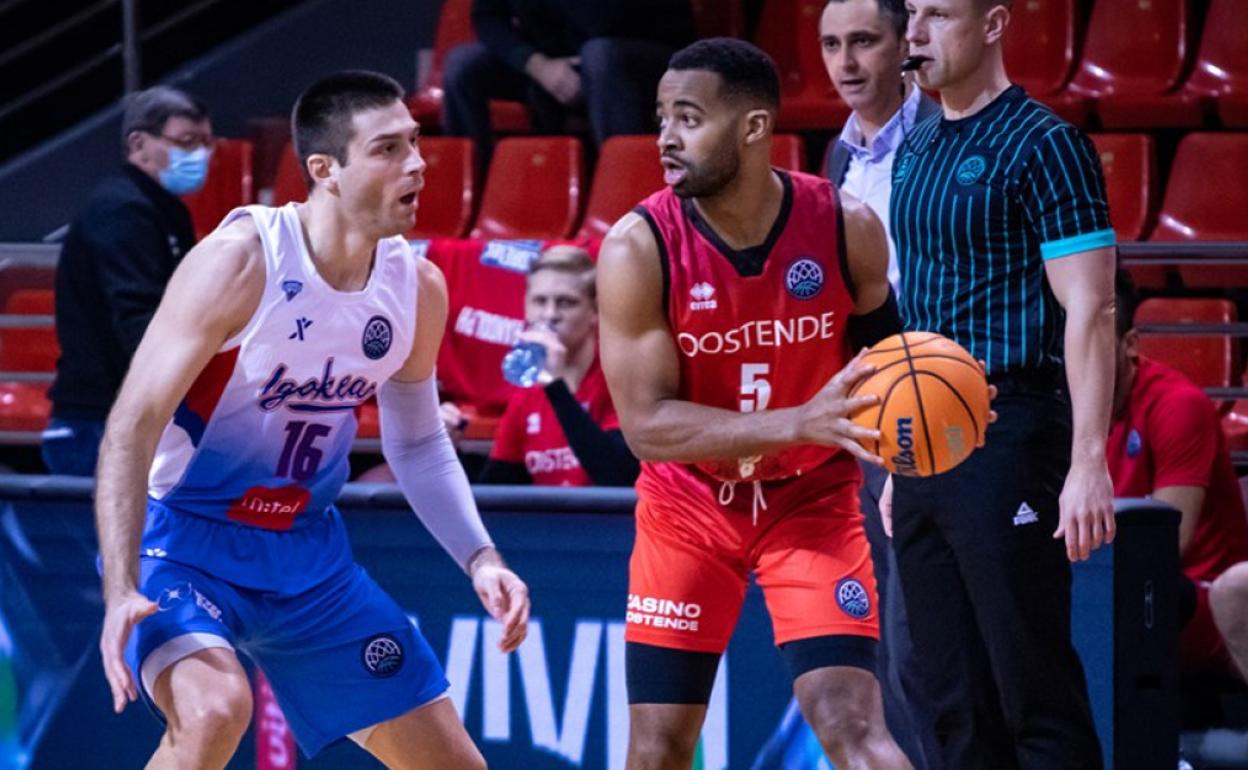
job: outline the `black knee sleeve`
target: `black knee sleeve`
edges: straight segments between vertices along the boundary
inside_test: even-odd
[[[629,704],[708,704],[720,658],[720,654],[685,651],[632,642],[626,642],[626,680]]]
[[[845,666],[863,669],[875,675],[876,671],[877,640],[868,637],[847,635],[827,635],[785,642],[778,647],[789,669],[792,677],[796,679],[803,674],[819,668]]]

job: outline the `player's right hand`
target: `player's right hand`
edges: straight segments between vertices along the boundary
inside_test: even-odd
[[[138,622],[158,611],[158,606],[136,590],[132,590],[120,596],[106,600],[105,616],[100,641],[100,649],[104,672],[112,693],[114,712],[120,714],[129,702],[138,699],[138,690],[128,665],[125,660],[125,648],[132,629]]]
[[[867,450],[859,443],[860,439],[874,439],[879,437],[879,431],[857,425],[849,417],[858,410],[879,403],[876,395],[848,396],[855,385],[875,372],[875,366],[861,362],[864,353],[860,352],[807,402],[798,408],[798,443],[839,446],[863,461],[882,467],[883,459]]]

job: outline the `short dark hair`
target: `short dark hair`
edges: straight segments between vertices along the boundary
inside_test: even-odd
[[[1115,278],[1115,327],[1116,337],[1119,341],[1133,328],[1135,314],[1140,302],[1140,298],[1134,283],[1126,269],[1118,268]]]
[[[347,148],[353,136],[352,119],[356,113],[388,106],[403,99],[405,91],[399,83],[387,75],[369,71],[358,70],[339,72],[316,81],[299,96],[292,111],[292,134],[294,147],[306,183],[311,190],[314,183],[307,169],[307,160],[311,154],[324,154],[332,156],[345,166],[347,162]]]
[[[896,34],[899,40],[905,38],[908,24],[908,13],[905,7],[904,0],[876,0],[880,15],[888,22]],[[827,0],[825,7],[835,2],[843,2],[847,0]]]
[[[716,73],[721,78],[723,91],[731,98],[744,98],[764,104],[773,109],[778,109],[780,101],[780,82],[774,62],[764,51],[749,43],[736,38],[718,37],[700,40],[675,53],[669,61],[668,69],[680,71],[691,70],[704,70]]]
[[[168,120],[175,117],[181,117],[197,122],[207,119],[209,114],[206,104],[198,98],[182,90],[168,86],[160,85],[127,96],[124,101],[121,135],[123,154],[129,153],[129,136],[137,131],[157,135],[161,134]]]

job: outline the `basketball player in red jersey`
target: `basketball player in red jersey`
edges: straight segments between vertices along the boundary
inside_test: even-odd
[[[742,40],[703,39],[673,56],[658,89],[659,141],[668,188],[650,197],[616,224],[601,247],[598,276],[602,361],[627,441],[644,464],[638,484],[637,537],[630,567],[626,664],[630,711],[629,770],[690,768],[720,657],[735,625],[751,572],[762,588],[803,714],[838,768],[911,768],[885,727],[874,669],[878,626],[872,565],[856,499],[861,475],[854,458],[880,463],[855,441],[876,433],[856,427],[845,416],[874,399],[848,397],[849,389],[872,371],[851,358],[851,352],[901,329],[886,273],[888,250],[883,228],[870,210],[823,179],[770,167],[771,137],[779,101],[778,77],[768,56]]]

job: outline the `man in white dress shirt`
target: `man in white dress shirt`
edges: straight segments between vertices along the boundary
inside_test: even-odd
[[[889,218],[893,160],[906,135],[920,122],[941,112],[940,104],[924,95],[911,79],[902,75],[901,66],[909,48],[905,39],[907,15],[903,0],[827,0],[820,22],[820,43],[827,72],[841,99],[854,110],[839,136],[833,138],[827,156],[825,175],[843,190],[864,202],[876,213],[890,238],[888,277],[895,293],[900,293],[899,275]],[[881,469],[863,464],[865,483],[859,496],[879,587],[881,614],[881,641],[878,651],[878,670],[888,727],[917,770],[936,770],[939,766],[930,707],[921,692],[892,549],[881,523],[877,501],[887,474]]]

